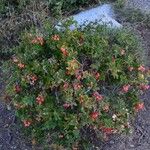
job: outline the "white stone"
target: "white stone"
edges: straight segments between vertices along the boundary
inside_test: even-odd
[[[78,27],[85,25],[85,26],[89,24],[90,23],[96,23],[96,22],[101,25],[105,25],[111,28],[121,28],[122,26],[121,24],[117,22],[114,18],[114,12],[111,5],[109,4],[105,4],[100,6],[99,6],[95,8],[94,8],[81,12],[78,14],[71,16],[73,19],[74,20],[77,22],[77,28]],[[72,30],[74,30],[76,27],[75,25],[71,25],[70,28]],[[58,28],[59,30],[59,26],[55,26]],[[60,26],[60,23],[59,24]]]

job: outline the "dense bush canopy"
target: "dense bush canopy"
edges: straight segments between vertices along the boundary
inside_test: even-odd
[[[12,73],[10,78],[9,76],[7,87],[7,94],[11,96],[13,105],[16,109],[16,114],[21,121],[24,127],[31,133],[33,137],[37,137],[44,138],[49,133],[54,142],[65,147],[70,148],[74,145],[79,145],[80,141],[88,141],[88,139],[83,139],[81,131],[85,126],[89,126],[96,131],[96,136],[103,138],[110,134],[119,133],[126,131],[130,128],[129,119],[138,111],[144,108],[144,104],[139,99],[139,94],[150,87],[147,84],[147,75],[149,74],[149,70],[143,66],[138,53],[139,48],[136,40],[133,35],[128,33],[129,32],[108,29],[103,26],[98,26],[94,27],[90,25],[81,30],[79,29],[72,31],[69,30],[69,26],[70,20],[64,24],[65,30],[59,31],[52,26],[47,28],[44,33],[34,32],[24,34],[20,45],[13,50],[14,54],[11,60],[5,64],[6,68],[10,67]]]

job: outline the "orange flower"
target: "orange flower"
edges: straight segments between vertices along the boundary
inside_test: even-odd
[[[75,83],[73,84],[74,90],[78,90],[82,87],[80,83]]]
[[[21,63],[19,63],[18,66],[20,69],[24,69],[25,68],[25,64]]]
[[[63,86],[64,90],[67,90],[69,86],[69,85],[66,81]]]
[[[61,51],[64,56],[68,56],[68,52],[65,48],[61,47],[60,49]]]
[[[138,69],[138,71],[145,72],[146,70],[146,68],[145,67],[141,65]]]
[[[44,101],[44,97],[41,95],[40,95],[36,98],[36,102],[40,105],[42,105],[42,104]]]
[[[31,79],[30,84],[32,85],[36,84],[35,83],[38,79],[39,78],[35,75],[31,75]]]
[[[41,36],[37,37],[30,42],[33,44],[40,44],[42,46],[44,44],[44,40],[43,37],[39,37]]]
[[[94,120],[96,120],[98,118],[99,114],[96,110],[94,113],[93,111],[90,115],[90,117]]]
[[[109,127],[102,127],[101,130],[106,134],[112,134],[114,131],[114,129]]]
[[[27,75],[27,79],[30,84],[32,85],[36,84],[35,83],[38,79],[38,77],[37,76],[33,74],[34,75]]]
[[[127,93],[130,87],[131,87],[128,83],[128,85],[124,85],[122,89],[123,94],[124,93]]]
[[[80,71],[80,70],[77,69],[75,72],[75,76],[79,81],[82,77],[82,75]]]
[[[137,111],[145,109],[144,108],[144,103],[142,102],[140,103],[135,104],[134,109]]]
[[[128,69],[130,72],[134,70],[134,68],[132,67],[128,67]]]
[[[60,39],[60,36],[58,35],[53,35],[52,38],[52,40],[57,41],[61,40]]]
[[[97,101],[101,101],[103,98],[104,97],[97,92],[94,92],[93,94],[93,98],[94,96]]]
[[[38,79],[36,75],[32,75],[31,79],[33,80],[31,81],[35,81],[34,82],[38,80],[36,79]]]
[[[31,124],[31,120],[23,120],[24,125],[25,127],[29,127]]]
[[[80,95],[79,100],[79,101],[81,105],[84,101],[84,96],[82,95]]]

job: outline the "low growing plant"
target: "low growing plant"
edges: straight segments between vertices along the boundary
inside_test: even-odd
[[[146,80],[150,70],[143,65],[138,54],[138,45],[136,40],[132,34],[126,31],[112,30],[102,26],[98,26],[94,27],[90,25],[81,30],[79,29],[72,31],[69,29],[70,21],[63,25],[65,29],[61,30],[58,30],[52,26],[47,29],[43,34],[35,32],[31,33],[25,33],[19,46],[13,49],[14,54],[11,60],[4,65],[7,71],[9,67],[11,71],[11,75],[7,80],[7,93],[12,99],[12,103],[16,110],[16,115],[22,122],[22,126],[31,134],[33,138],[44,139],[49,135],[55,144],[60,145],[67,149],[75,148],[83,144],[83,141],[88,141],[82,134],[81,130],[87,126],[94,130],[97,138],[105,139],[108,135],[116,133],[121,133],[130,129],[129,119],[133,117],[135,113],[144,108],[144,103],[139,99],[139,95],[144,91],[150,89],[147,80]]]

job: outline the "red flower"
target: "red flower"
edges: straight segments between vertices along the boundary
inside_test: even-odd
[[[75,72],[75,76],[79,81],[82,77],[82,75],[80,71],[81,70],[76,70]]]
[[[101,101],[103,98],[104,97],[97,92],[94,92],[93,94],[93,98],[94,96],[97,101]]]
[[[42,104],[44,101],[44,97],[41,95],[40,95],[36,98],[36,102],[40,105],[42,105]]]
[[[145,72],[146,70],[146,68],[145,67],[141,65],[138,69],[138,71]]]
[[[130,87],[131,87],[128,83],[128,85],[124,85],[122,89],[123,94],[124,93],[127,93]]]
[[[63,86],[64,90],[67,90],[69,86],[69,85],[66,81]]]
[[[24,125],[25,127],[29,127],[31,124],[31,120],[23,120]]]
[[[68,56],[68,53],[66,49],[62,47],[60,49],[64,56]]]
[[[81,88],[81,84],[79,83],[73,83],[74,90],[79,90]]]
[[[19,63],[18,66],[20,69],[24,69],[25,68],[25,64],[21,63]]]
[[[96,112],[92,112],[90,115],[90,117],[94,120],[96,120],[98,118],[99,114],[99,112],[95,111]]]
[[[52,38],[52,40],[57,41],[61,40],[60,39],[59,35],[53,35]]]
[[[142,101],[141,103],[137,103],[134,107],[136,111],[143,110],[144,108],[144,103]]]
[[[14,88],[14,89],[16,93],[20,93],[22,89],[21,88],[19,85],[15,85]]]
[[[39,78],[35,75],[31,75],[31,79],[30,84],[32,85],[36,84],[35,83],[38,79]]]
[[[140,89],[144,91],[149,89],[150,87],[149,85],[147,85],[141,84],[139,87]]]
[[[93,74],[96,80],[98,80],[100,77],[100,73],[96,72],[93,73]]]
[[[43,37],[37,37],[30,42],[33,44],[40,44],[42,46],[44,44],[44,40]]]
[[[71,105],[69,103],[65,103],[64,105],[63,103],[63,107],[66,109],[70,107]]]
[[[132,67],[128,67],[128,69],[130,72],[133,71],[134,68]]]
[[[114,130],[113,128],[106,127],[102,127],[101,130],[106,134],[111,134],[115,131]]]

